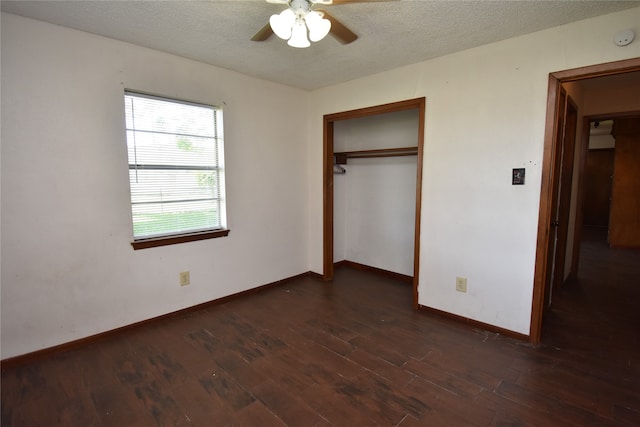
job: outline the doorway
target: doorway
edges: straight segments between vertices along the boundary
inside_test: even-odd
[[[326,115],[323,118],[323,151],[324,155],[323,178],[323,278],[327,282],[333,279],[334,271],[334,166],[336,162],[336,157],[334,151],[335,123],[346,120],[377,116],[382,114],[400,112],[410,110],[417,110],[418,114],[417,147],[403,147],[400,151],[378,150],[371,150],[383,155],[402,155],[411,150],[417,155],[414,228],[413,271],[412,281],[413,291],[413,307],[418,308],[418,289],[419,267],[421,201],[422,185],[422,158],[424,139],[425,109],[425,97]]]
[[[538,232],[530,330],[530,341],[535,344],[541,343],[542,323],[545,310],[546,290],[556,273],[550,273],[552,266],[551,240],[553,235],[554,221],[557,221],[554,196],[560,181],[556,166],[559,161],[557,154],[560,141],[558,129],[563,121],[560,98],[565,86],[573,82],[580,82],[603,77],[622,75],[640,71],[640,58],[627,60],[552,73],[549,76],[547,111],[545,133]],[[569,276],[577,271],[582,219],[581,209],[577,209],[573,226],[573,240]],[[572,196],[575,205],[581,207],[584,196],[583,181],[585,155],[585,134],[589,133],[583,131],[577,188],[577,195]],[[588,119],[586,118],[582,128],[588,127]],[[576,190],[576,186],[572,186],[572,194]],[[561,208],[570,211],[571,206]]]

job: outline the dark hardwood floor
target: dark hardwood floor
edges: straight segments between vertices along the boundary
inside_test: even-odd
[[[554,308],[545,319],[543,345],[536,348],[522,342],[478,330],[432,314],[413,311],[410,285],[351,268],[338,268],[332,285],[307,277],[245,297],[136,328],[88,345],[26,364],[2,367],[2,426],[379,426],[582,426],[640,426],[640,264],[639,251],[610,250],[593,236],[588,236],[582,251],[580,279],[554,295]]]

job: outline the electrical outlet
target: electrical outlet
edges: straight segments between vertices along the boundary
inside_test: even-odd
[[[466,293],[467,291],[467,279],[462,277],[456,277],[456,291]]]
[[[190,284],[190,272],[188,271],[184,271],[180,273],[180,286],[185,286]]]

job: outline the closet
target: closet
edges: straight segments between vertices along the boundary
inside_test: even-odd
[[[344,261],[391,273],[406,278],[414,283],[414,291],[417,281],[417,265],[416,258],[419,251],[419,230],[421,167],[421,153],[424,123],[424,98],[382,106],[325,116],[325,279],[330,280],[333,275],[333,264]]]

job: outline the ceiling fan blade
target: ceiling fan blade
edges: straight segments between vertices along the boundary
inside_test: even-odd
[[[351,43],[359,37],[343,24],[335,18],[322,9],[322,11],[318,10],[318,12],[322,12],[325,18],[329,20],[331,24],[330,34],[335,38],[342,44],[347,44]]]
[[[257,32],[251,39],[253,41],[264,41],[266,40],[274,34],[272,29],[269,23],[267,23],[264,27]]]

